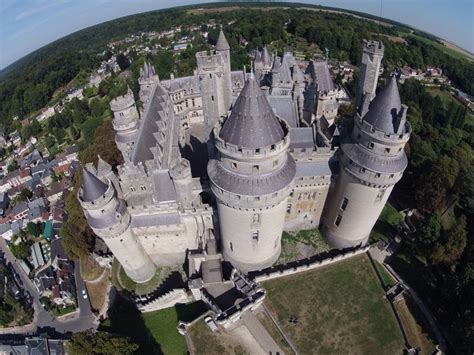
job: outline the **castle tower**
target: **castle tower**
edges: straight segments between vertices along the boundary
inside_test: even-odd
[[[224,104],[227,111],[231,105],[232,95],[231,67],[230,54],[230,47],[226,38],[221,28],[221,30],[216,44],[216,52],[221,54],[222,58],[224,81],[224,90],[225,88],[224,97]]]
[[[295,163],[288,152],[289,140],[289,129],[286,122],[276,117],[266,97],[258,85],[253,74],[249,74],[245,85],[227,119],[216,126],[214,132],[216,147],[218,151],[217,158],[209,161],[208,168],[212,192],[216,196],[223,256],[234,265],[244,271],[257,270],[272,265],[280,255],[281,247],[281,237],[286,213],[287,199],[291,190],[296,170]]]
[[[384,47],[382,43],[383,42],[363,40],[363,50],[361,67],[356,100],[356,107],[360,109],[364,96],[369,96],[369,102],[372,101],[375,95],[381,63],[384,53]]]
[[[181,158],[177,158],[172,164],[170,170],[170,175],[173,180],[179,203],[181,204],[183,208],[190,208],[192,205],[192,198],[193,200],[192,191],[193,187],[192,182],[192,176],[191,171],[190,164],[188,160]]]
[[[84,168],[83,173],[83,185],[78,194],[78,199],[84,211],[85,216],[89,225],[97,236],[103,239],[107,246],[118,260],[126,273],[132,280],[139,283],[147,281],[153,277],[156,268],[138,240],[132,233],[131,228],[131,217],[128,211],[124,200],[118,198],[117,193],[109,179],[106,184],[90,172]]]
[[[384,88],[368,106],[369,96],[365,97],[364,106],[368,108],[368,112],[362,117],[357,112],[352,132],[347,136],[342,138],[340,161],[340,170],[337,183],[327,200],[324,214],[322,232],[333,247],[342,248],[365,244],[395,184],[400,180],[407,165],[407,158],[403,148],[410,138],[411,126],[406,120],[407,106],[401,104],[400,98],[395,77],[392,77]]]
[[[230,60],[230,48],[226,39],[222,31],[221,31],[214,51],[209,54],[205,51],[196,53],[197,68],[196,73],[199,78],[200,87],[203,103],[204,122],[206,126],[207,134],[211,132],[219,118],[226,115],[230,106],[231,102],[232,89],[231,85]]]
[[[139,115],[136,106],[134,97],[132,92],[129,87],[127,93],[114,99],[109,103],[114,116],[112,123],[113,123],[113,127],[116,132],[115,141],[124,158],[125,163],[129,162],[132,151],[137,138],[138,132]]]
[[[155,71],[154,67],[145,60],[143,68],[140,68],[140,73],[139,82],[140,88],[139,97],[143,104],[143,109],[144,111],[147,104],[151,97],[154,88],[159,81],[159,78]]]

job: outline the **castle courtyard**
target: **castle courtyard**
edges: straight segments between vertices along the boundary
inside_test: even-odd
[[[363,254],[313,271],[269,281],[262,283],[267,292],[266,305],[274,318],[300,354],[392,354],[401,353],[404,347],[403,339],[394,314],[368,259],[367,255]]]

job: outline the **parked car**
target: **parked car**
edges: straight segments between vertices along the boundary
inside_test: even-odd
[[[85,289],[83,289],[82,292],[83,299],[87,299],[88,298],[87,293]]]
[[[207,326],[209,327],[212,332],[217,332],[219,330],[216,323],[214,321],[210,316],[207,316],[204,320]]]

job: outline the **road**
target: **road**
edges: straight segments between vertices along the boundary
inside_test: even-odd
[[[10,262],[23,283],[23,288],[27,290],[32,297],[34,310],[35,314],[33,324],[28,326],[23,327],[23,332],[22,330],[10,332],[7,329],[3,334],[38,333],[46,333],[57,336],[61,334],[68,334],[83,331],[89,329],[96,329],[98,325],[98,321],[93,313],[88,299],[84,299],[82,295],[82,291],[85,287],[84,282],[80,274],[79,268],[75,266],[75,278],[79,308],[79,312],[77,312],[69,318],[60,320],[53,317],[53,315],[45,310],[40,301],[40,295],[33,283],[21,267],[16,258],[12,255],[3,238],[0,238],[0,250],[4,253],[6,261]]]

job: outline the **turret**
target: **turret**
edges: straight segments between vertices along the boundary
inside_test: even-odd
[[[272,265],[280,255],[281,247],[281,236],[285,219],[287,200],[292,187],[296,169],[294,161],[288,153],[289,137],[289,128],[286,122],[276,116],[251,72],[230,114],[223,122],[216,125],[214,132],[216,146],[218,153],[216,159],[209,160],[208,169],[212,191],[216,198],[219,218],[223,256],[238,268],[245,271],[256,270]]]
[[[382,43],[383,42],[363,40],[363,50],[357,94],[356,101],[356,107],[360,108],[362,104],[364,96],[368,97],[369,102],[372,101],[375,95],[381,63],[384,53],[384,47]]]
[[[222,61],[224,69],[224,88],[225,92],[224,99],[224,104],[227,110],[230,107],[232,98],[232,91],[231,70],[230,51],[230,47],[226,38],[221,28],[216,45],[216,52],[221,54],[223,61]]]
[[[138,132],[139,116],[132,91],[131,91],[129,87],[127,93],[114,99],[109,103],[114,116],[112,123],[113,127],[116,132],[115,140],[117,147],[122,153],[125,162],[128,162],[134,145],[137,139]]]
[[[332,246],[340,248],[362,245],[366,243],[375,224],[395,184],[400,180],[407,165],[407,158],[403,148],[409,139],[411,132],[411,126],[406,120],[407,106],[401,104],[395,76],[392,76],[384,88],[368,106],[368,110],[363,117],[357,112],[354,122],[354,126],[349,135],[342,137],[340,161],[340,170],[335,189],[330,194],[327,200],[323,220],[323,233]]]
[[[188,160],[181,158],[177,158],[172,164],[170,170],[170,175],[173,181],[179,202],[183,208],[190,208],[192,205],[193,196],[192,193],[192,176],[191,171],[190,164]]]
[[[95,234],[103,240],[120,263],[127,275],[136,282],[145,282],[152,278],[155,273],[155,266],[131,230],[131,218],[124,200],[118,198],[116,190],[110,181],[105,182],[84,168],[83,173],[83,184],[78,193],[78,199],[84,211],[84,214],[89,225]]]
[[[224,34],[221,29],[214,51],[210,53],[204,51],[196,53],[197,68],[196,73],[199,79],[200,89],[203,101],[204,122],[206,127],[206,133],[210,134],[218,119],[226,115],[230,107],[232,98],[231,68],[230,63],[230,47],[226,39]]]
[[[140,75],[139,79],[140,91],[139,95],[143,105],[144,110],[151,97],[154,88],[159,81],[159,78],[153,66],[145,60],[143,67],[140,70]]]

